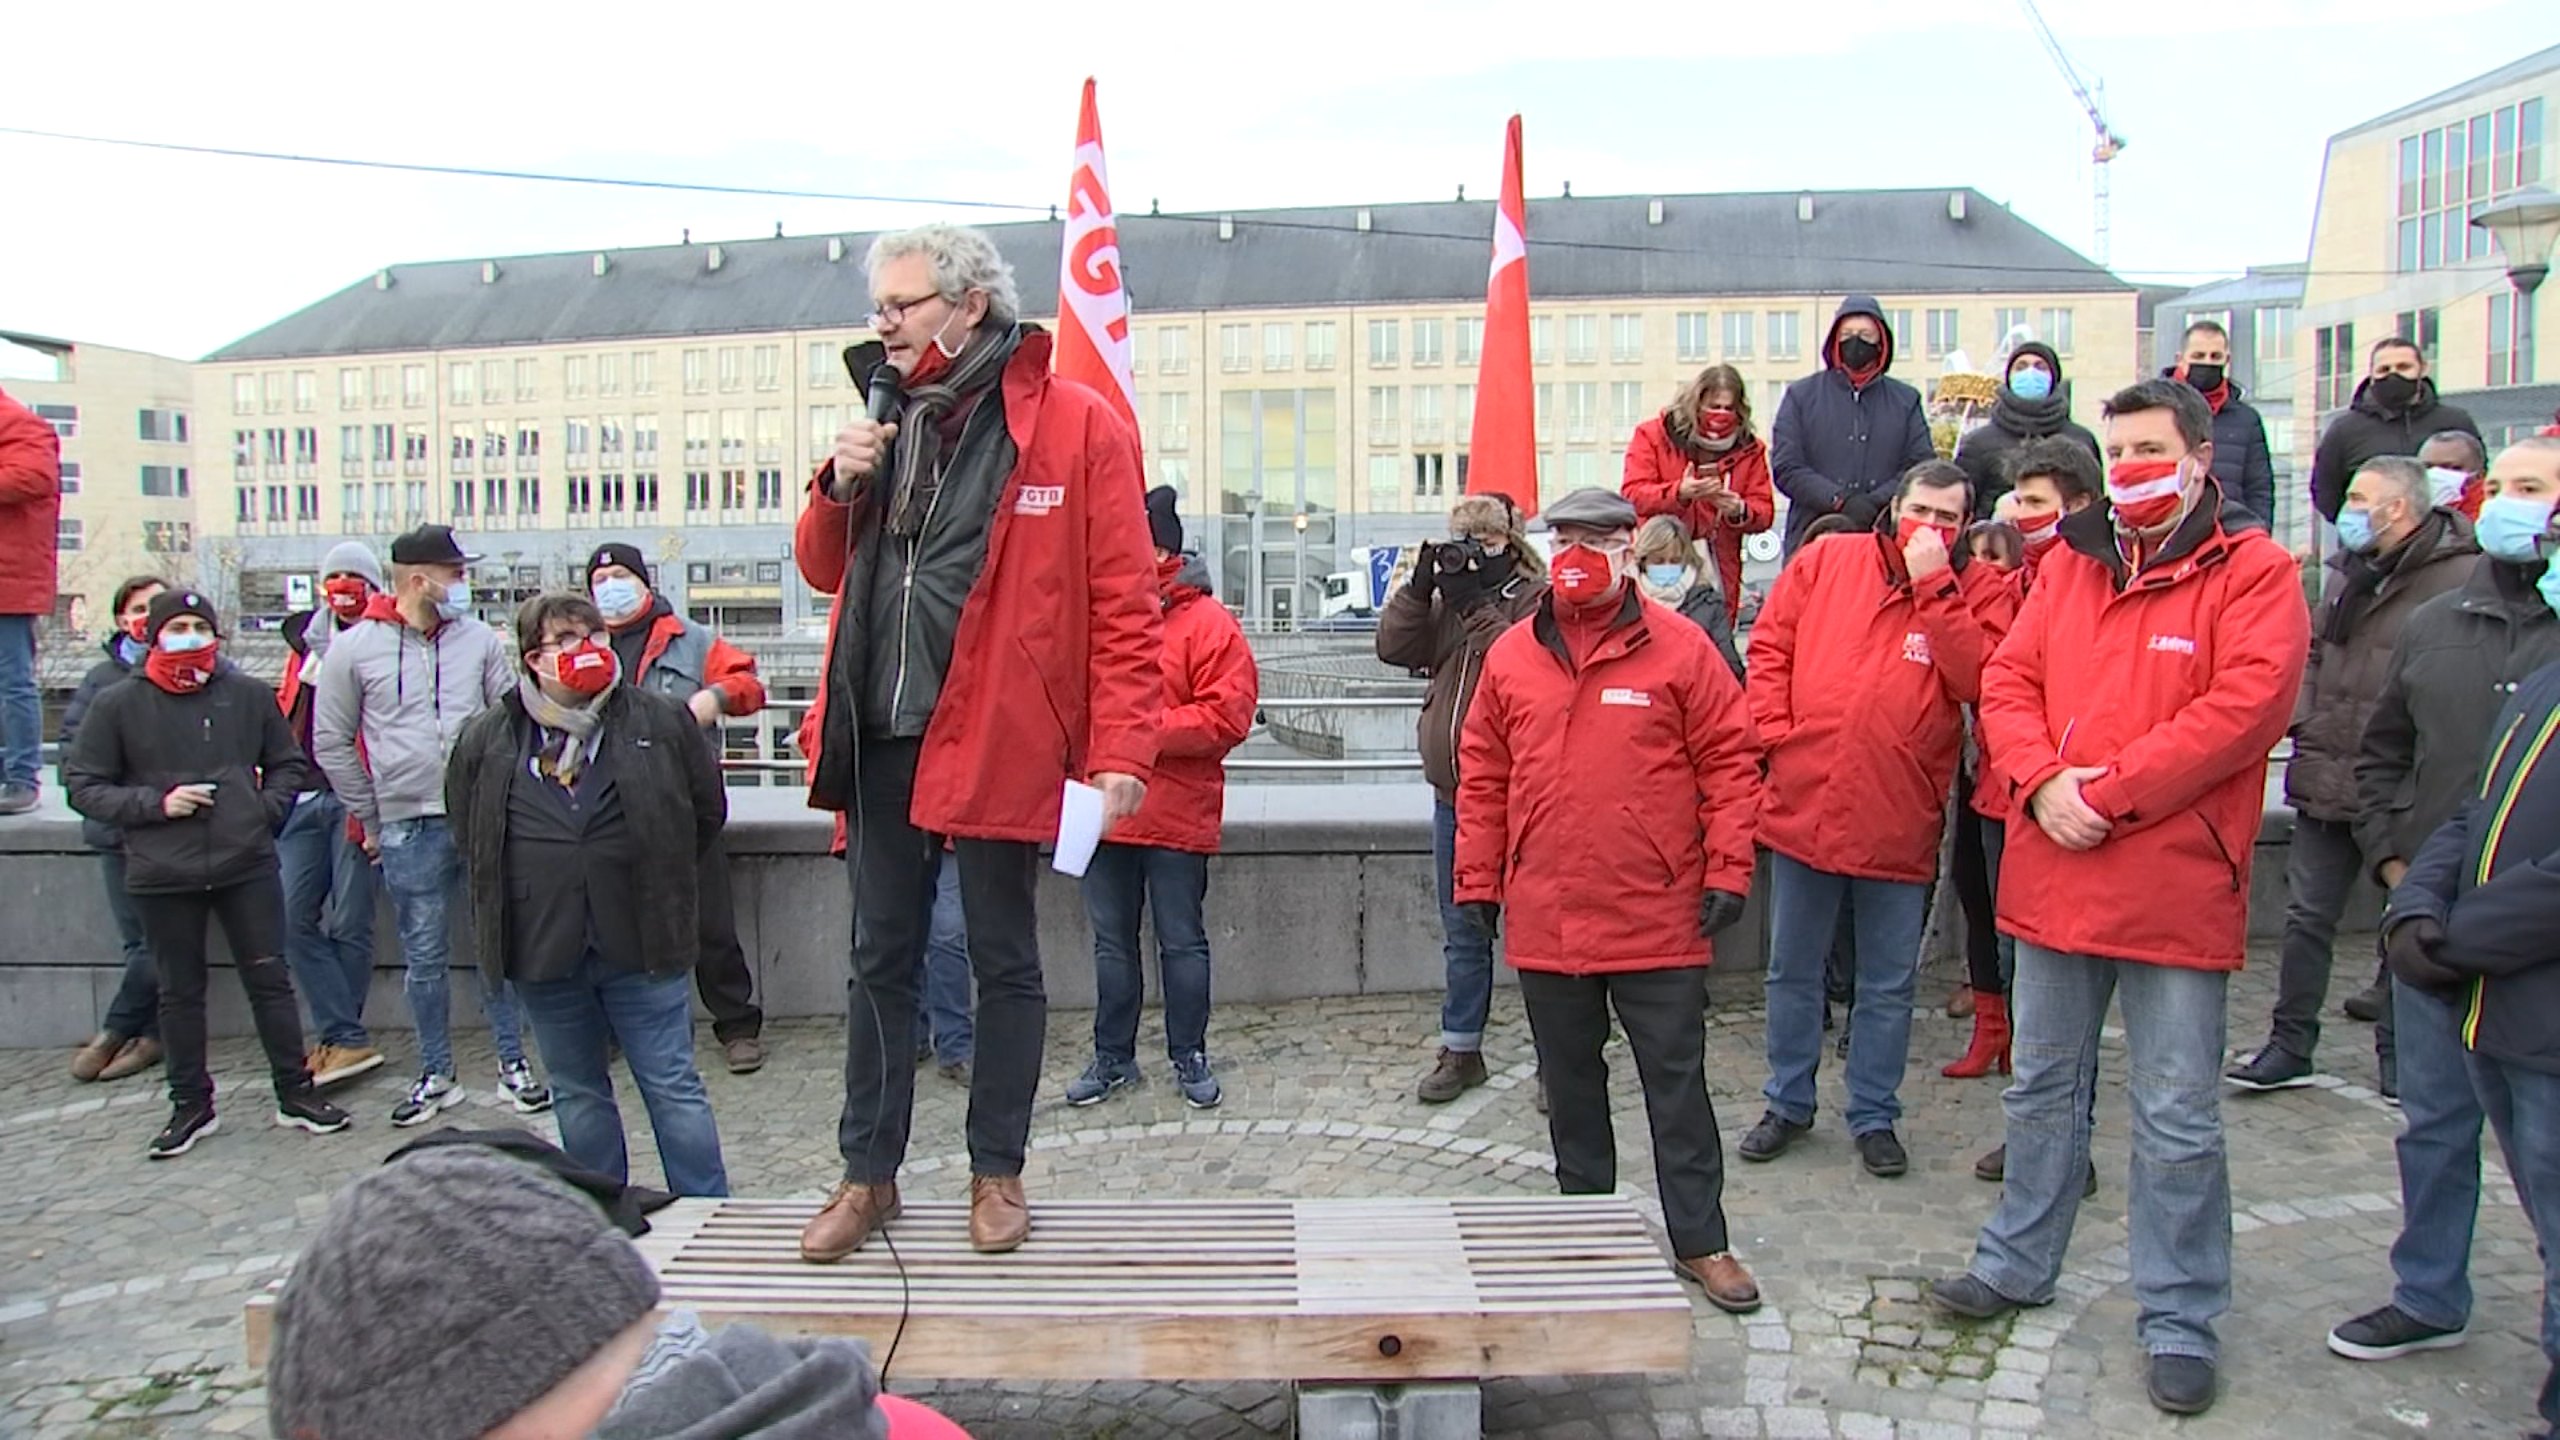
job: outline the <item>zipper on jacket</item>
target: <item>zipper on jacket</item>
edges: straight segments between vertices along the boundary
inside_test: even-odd
[[[204,812],[205,822],[199,830],[200,874],[203,889],[209,893],[213,888],[213,805],[207,805]],[[203,751],[209,762],[216,746],[209,700],[203,700],[204,712],[200,718],[200,736]]]
[[[1464,715],[1469,703],[1468,675],[1477,658],[1462,648],[1460,678],[1451,709],[1450,746],[1451,772],[1454,780],[1457,770],[1460,737]]]

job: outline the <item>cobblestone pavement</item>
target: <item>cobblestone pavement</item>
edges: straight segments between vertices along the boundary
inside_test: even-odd
[[[1935,1069],[1960,1049],[1965,1027],[1929,1011],[1916,1026],[1904,1129],[1914,1168],[1898,1182],[1865,1176],[1838,1125],[1837,1062],[1826,1064],[1821,1128],[1772,1166],[1733,1165],[1727,1198],[1737,1244],[1771,1301],[1745,1322],[1697,1304],[1690,1369],[1683,1374],[1494,1382],[1485,1391],[1488,1433],[1563,1437],[2095,1435],[2515,1435],[2527,1422],[2543,1366],[2533,1341],[2540,1276],[2530,1233],[2501,1172],[2495,1172],[2473,1257],[2479,1297],[2469,1345],[2388,1365],[2352,1365],[2325,1353],[2325,1327],[2388,1297],[2387,1248],[2396,1230],[2395,1113],[2369,1092],[2369,1032],[2337,1020],[2318,1088],[2226,1099],[2237,1214],[2237,1304],[2224,1326],[2224,1399],[2207,1417],[2171,1424],[2146,1403],[2125,1268],[2122,1048],[2109,1045],[2098,1147],[2102,1191],[2084,1210],[2060,1302],[1997,1326],[1950,1325],[1918,1300],[1922,1280],[1961,1268],[1996,1192],[1970,1176],[1973,1156],[1999,1138],[1998,1081],[1945,1081]],[[394,1147],[386,1116],[404,1078],[397,1064],[345,1087],[358,1129],[320,1139],[271,1128],[246,1094],[223,1132],[175,1163],[146,1163],[141,1149],[166,1112],[152,1080],[80,1087],[51,1051],[0,1053],[0,1436],[38,1438],[264,1434],[263,1392],[240,1358],[239,1302],[281,1270],[333,1189]],[[1435,997],[1407,996],[1221,1009],[1212,1030],[1228,1100],[1216,1113],[1187,1112],[1152,1057],[1147,1084],[1088,1111],[1055,1100],[1085,1058],[1089,1013],[1055,1015],[1029,1178],[1031,1197],[1161,1194],[1402,1195],[1549,1189],[1544,1126],[1528,1104],[1529,1046],[1514,992],[1504,991],[1489,1040],[1493,1082],[1438,1110],[1410,1099],[1436,1025]],[[701,1038],[733,1184],[744,1194],[818,1195],[834,1178],[841,1026],[778,1026],[772,1064],[754,1077],[729,1077]],[[1284,1435],[1290,1405],[1274,1385],[1047,1385],[918,1389],[984,1437]],[[1729,1146],[1759,1113],[1761,1015],[1736,1009],[1712,1016],[1709,1063]],[[956,1197],[965,1189],[958,1088],[924,1074],[908,1193]],[[1613,1067],[1625,1183],[1652,1205],[1641,1103],[1626,1064]],[[2234,988],[2234,1041],[2263,1033],[2272,956]],[[469,1122],[496,1121],[491,1053],[464,1037]],[[217,1075],[252,1084],[254,1045],[218,1043]],[[654,1150],[636,1137],[634,1165],[654,1171]]]

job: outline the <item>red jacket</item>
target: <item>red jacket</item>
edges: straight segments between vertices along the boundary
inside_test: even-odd
[[[1205,591],[1206,568],[1193,557],[1167,597],[1162,650],[1163,720],[1161,747],[1154,778],[1138,811],[1109,834],[1111,842],[1209,854],[1218,852],[1223,828],[1224,757],[1249,735],[1258,702],[1258,673],[1253,655],[1235,618]]]
[[[910,823],[933,834],[1038,843],[1055,840],[1063,781],[1109,772],[1151,779],[1159,746],[1161,609],[1142,494],[1137,441],[1126,423],[1092,389],[1049,373],[1050,337],[1026,332],[1000,379],[1005,419],[1019,459],[999,494],[982,569],[961,609],[948,674],[921,746]],[[832,462],[819,469],[795,534],[795,560],[812,589],[837,596],[858,564],[857,545],[878,543],[882,521],[867,485],[847,504],[828,498]],[[852,736],[852,717],[830,717],[813,769],[812,806],[841,810],[851,802],[851,755],[839,757],[835,740]],[[831,640],[827,685],[833,685],[836,651]]]
[[[57,552],[60,506],[59,438],[51,425],[5,394],[0,392],[0,615],[50,616],[54,611],[57,593]]]
[[[1914,591],[1889,534],[1830,535],[1802,548],[1771,589],[1750,639],[1747,695],[1769,762],[1759,821],[1759,842],[1809,867],[1857,878],[1924,884],[1936,874],[1939,843],[1959,756],[1964,706],[1976,699],[1982,668],[2010,620],[2003,577],[1988,567],[1970,565],[1940,573]]]
[[[2000,779],[1989,757],[1977,703],[1970,719],[1970,732],[1976,753],[1969,805],[1977,816],[2006,824],[2015,808],[2006,783]],[[1995,576],[2001,584],[1967,591],[1978,617],[1993,628],[1994,637],[2005,637],[2031,583],[2031,570],[2025,567]]]
[[[2287,730],[2311,638],[2297,563],[2237,504],[2197,510],[2153,563],[2125,583],[2108,517],[2096,507],[2063,521],[2066,547],[2050,551],[2011,633],[1985,674],[1981,711],[1994,763],[2020,808],[2007,836],[1998,901],[1999,929],[2048,950],[2192,968],[2236,971],[2244,959],[2251,859],[2264,812],[2268,753]],[[2085,801],[2114,825],[2102,843],[2084,853],[2063,850],[2026,814],[2025,799],[2066,765],[2108,768],[2082,788]]]
[[[1493,644],[1464,725],[1459,771],[1454,899],[1504,905],[1506,956],[1516,968],[1577,975],[1706,965],[1712,948],[1698,930],[1702,897],[1709,889],[1748,894],[1753,863],[1751,828],[1757,788],[1757,745],[1741,689],[1702,629],[1629,588],[1623,608],[1577,673],[1548,599]]]
[[[638,674],[630,679],[641,687],[658,691],[681,704],[703,688],[717,688],[722,694],[724,714],[734,717],[752,715],[766,707],[767,695],[753,656],[740,650],[715,633],[674,613],[656,615],[643,646]],[[681,668],[659,675],[660,662],[678,640],[690,634],[694,638],[680,651],[688,657]],[[701,674],[684,673],[698,663]],[[699,660],[691,658],[699,645]]]
[[[1727,485],[1746,503],[1745,515],[1738,521],[1728,521],[1711,501],[1681,501],[1676,494],[1693,462],[1667,435],[1663,418],[1658,415],[1638,425],[1625,455],[1622,494],[1646,517],[1666,514],[1680,518],[1713,556],[1728,605],[1738,611],[1743,585],[1742,535],[1768,531],[1774,523],[1774,497],[1767,450],[1757,436],[1745,436],[1719,460],[1701,467],[1701,473],[1721,473]]]

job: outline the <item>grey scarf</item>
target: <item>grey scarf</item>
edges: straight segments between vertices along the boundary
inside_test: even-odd
[[[536,772],[565,788],[573,787],[592,749],[594,737],[613,687],[609,686],[580,708],[560,705],[544,693],[531,675],[519,678],[519,698],[529,718],[540,728],[542,742],[535,756]]]
[[[911,539],[920,533],[944,474],[942,422],[959,405],[994,385],[1019,342],[1019,325],[1008,325],[999,330],[980,328],[964,345],[949,370],[935,381],[905,390],[892,462],[893,489],[886,525],[890,534]]]

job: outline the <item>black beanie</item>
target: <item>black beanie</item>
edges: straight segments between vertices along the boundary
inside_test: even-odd
[[[162,628],[170,620],[181,615],[192,615],[202,619],[219,635],[221,627],[218,615],[210,601],[194,590],[171,589],[164,591],[149,603],[146,622],[146,640],[156,642]]]
[[[1184,531],[1177,513],[1178,493],[1172,486],[1158,486],[1145,496],[1151,535],[1155,547],[1169,553],[1178,554],[1183,552]]]
[[[643,554],[637,547],[626,542],[607,542],[596,549],[586,565],[586,577],[591,581],[595,570],[607,565],[619,565],[628,569],[645,584],[649,583],[650,573]]]

